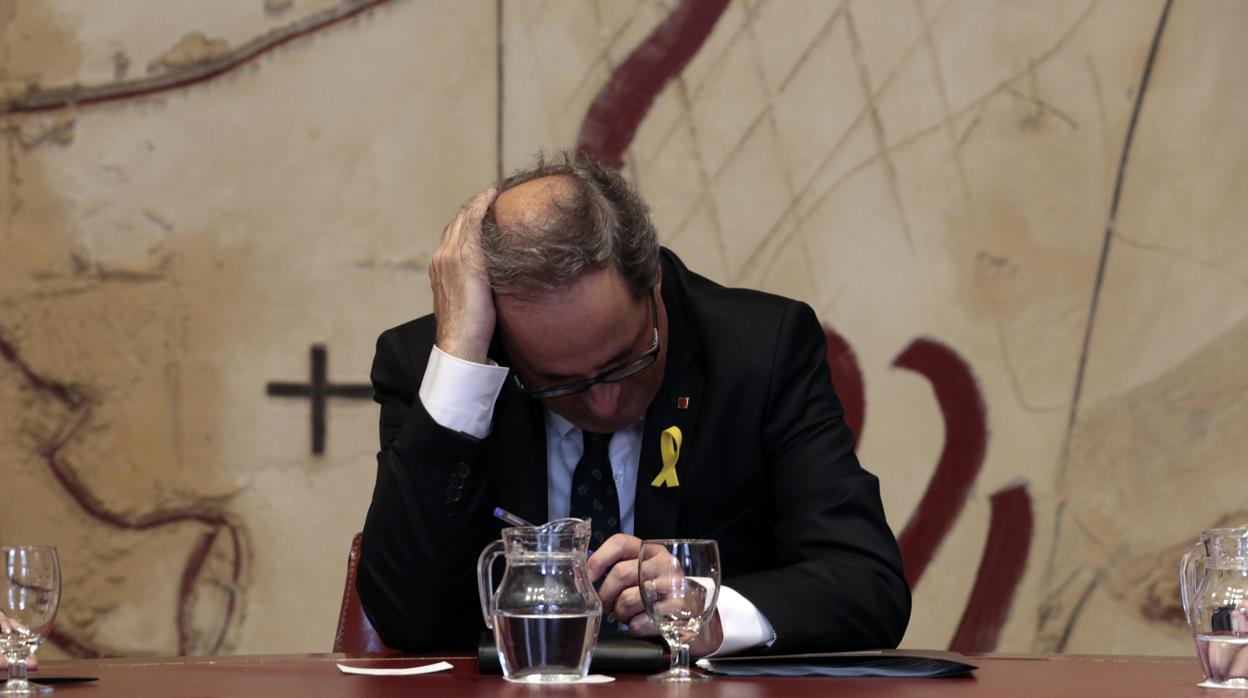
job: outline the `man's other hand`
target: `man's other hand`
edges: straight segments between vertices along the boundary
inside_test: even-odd
[[[602,580],[598,593],[603,605],[603,614],[613,613],[618,621],[628,625],[630,635],[636,637],[658,636],[658,629],[647,615],[638,585],[641,539],[621,533],[610,537],[587,561],[587,571],[592,581]],[[717,651],[723,642],[723,632],[718,609],[711,620],[690,646],[690,654],[696,658]]]
[[[496,313],[481,245],[481,223],[497,192],[491,188],[473,198],[448,224],[443,232],[442,240],[429,265],[429,273],[434,299],[434,311],[437,327],[436,344],[443,352],[467,361],[485,364],[496,321]]]
[[[8,618],[2,613],[0,613],[0,634],[8,634],[22,628],[21,624],[14,620]],[[36,670],[38,667],[37,657],[32,653],[27,661],[27,666],[28,670]],[[8,667],[7,659],[0,653],[0,670],[7,671]]]

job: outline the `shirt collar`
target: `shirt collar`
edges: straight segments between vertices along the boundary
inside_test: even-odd
[[[562,416],[548,409],[546,411],[552,430],[561,438],[565,438],[569,436],[570,432],[577,428],[571,422]]]

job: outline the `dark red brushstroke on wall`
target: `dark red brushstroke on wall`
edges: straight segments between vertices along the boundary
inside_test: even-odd
[[[846,340],[833,329],[825,327],[825,335],[827,342],[827,360],[831,372],[833,384],[844,409],[846,423],[861,443],[865,416],[865,396],[864,379],[855,353]]]
[[[36,113],[89,106],[156,95],[208,81],[246,65],[280,46],[315,33],[358,16],[393,0],[368,0],[342,12],[329,12],[326,19],[296,31],[285,33],[277,32],[269,41],[261,42],[230,60],[198,70],[188,70],[184,75],[162,76],[155,78],[143,78],[126,82],[98,87],[75,87],[73,94],[85,94],[81,97],[58,97],[51,99],[49,94],[37,92],[15,98],[6,104],[0,104],[0,114]]]
[[[578,137],[577,149],[608,161],[618,168],[622,165],[622,155],[631,143],[640,124],[667,82],[679,74],[698,51],[728,4],[727,0],[683,0],[615,70],[589,107]]]
[[[991,498],[991,516],[988,535],[974,585],[949,649],[958,652],[991,652],[996,649],[1001,631],[1007,619],[1015,592],[1021,580],[1029,555],[1033,534],[1033,515],[1030,497],[1024,484],[997,491]]]
[[[185,564],[179,595],[177,622],[180,655],[189,652],[189,610],[190,596],[211,548],[212,539],[223,529],[231,535],[233,550],[232,582],[239,582],[242,572],[242,546],[238,528],[219,512],[174,511],[161,512],[132,521],[110,511],[84,487],[70,476],[59,456],[60,451],[73,439],[90,419],[92,407],[83,396],[70,387],[38,376],[21,358],[15,347],[0,336],[0,358],[15,368],[35,391],[49,395],[58,402],[78,412],[76,420],[56,441],[44,446],[40,453],[56,480],[82,510],[97,521],[116,529],[138,531],[184,522],[196,522],[210,527],[207,546],[202,537]],[[49,639],[71,655],[84,658],[98,656],[100,652],[86,643],[56,630]],[[235,613],[236,601],[231,590],[221,631],[209,651],[216,652],[220,650]]]
[[[931,339],[918,338],[894,360],[894,366],[915,371],[926,377],[931,384],[945,422],[945,442],[934,473],[918,506],[898,538],[907,580],[913,589],[964,507],[972,485],[982,466],[985,457],[988,434],[986,408],[973,373],[968,364],[951,349]]]

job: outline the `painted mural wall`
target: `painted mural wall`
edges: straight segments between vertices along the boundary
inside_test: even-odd
[[[648,198],[662,241],[708,277],[805,299],[828,326],[830,361],[866,466],[877,475],[915,587],[915,611],[904,646],[1014,651],[1179,654],[1191,652],[1177,600],[1176,559],[1204,526],[1248,522],[1242,458],[1248,444],[1248,236],[1248,82],[1248,4],[1231,0],[1056,0],[1046,3],[958,0],[256,0],[0,1],[0,541],[58,544],[66,576],[63,610],[47,655],[304,652],[330,649],[350,538],[361,527],[374,477],[377,425],[366,382],[377,333],[432,309],[425,268],[447,219],[468,198],[540,150],[578,146],[615,160]]]

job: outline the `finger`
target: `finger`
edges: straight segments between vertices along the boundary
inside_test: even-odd
[[[1248,647],[1240,646],[1232,657],[1226,672],[1224,676],[1228,678],[1243,678],[1248,677]]]
[[[640,574],[642,579],[655,580],[668,585],[678,583],[683,577],[683,569],[679,561],[665,550],[651,548],[640,551],[640,557],[642,561],[640,565]]]
[[[621,533],[614,535],[607,539],[587,561],[586,568],[591,580],[596,582],[601,576],[615,567],[617,563],[623,560],[635,560],[640,549],[641,539]]]
[[[1230,675],[1229,670],[1235,658],[1237,648],[1236,646],[1214,641],[1207,643],[1204,648],[1206,664],[1210,669],[1210,673],[1225,677]]]
[[[462,215],[462,211],[460,211],[450,220],[447,223],[442,232],[441,240],[444,242],[450,237],[453,228]]]
[[[462,254],[479,243],[481,221],[494,197],[494,189],[492,188],[474,197],[469,203],[464,205],[444,230],[441,248],[447,250],[457,250]]]
[[[33,653],[28,657],[27,662],[27,670],[33,671],[38,669],[38,663],[37,656]]]
[[[457,238],[463,219],[465,215],[465,211],[461,209],[447,224],[443,231],[442,240],[443,246],[448,246],[448,242]]]
[[[723,643],[723,630],[719,615],[715,613],[709,623],[705,625],[702,631],[697,638],[691,645],[690,651],[693,656],[701,657],[718,651]]]
[[[467,216],[468,220],[474,227],[479,226],[486,213],[496,197],[496,189],[492,187],[477,195],[469,204],[467,208]]]
[[[458,244],[457,240],[459,235],[458,229],[463,216],[462,211],[452,219],[443,230],[442,239],[439,245],[435,250],[428,267],[428,272],[436,293],[438,285],[446,270],[446,266],[449,262],[448,257]]]
[[[636,616],[628,623],[630,636],[637,637],[650,637],[659,635],[658,629],[647,615],[644,614]]]
[[[1239,634],[1248,633],[1248,609],[1242,608],[1233,610],[1230,614],[1231,629],[1234,633]]]
[[[485,193],[474,198],[456,217],[449,235],[443,242],[443,246],[450,250],[454,250],[460,260],[474,266],[478,266],[481,253],[481,222],[488,207],[488,202],[483,204]]]
[[[660,618],[667,618],[675,620],[686,621],[699,615],[689,609],[688,600],[680,597],[669,597],[651,601],[651,608],[655,617]]]
[[[637,586],[637,566],[634,560],[622,560],[616,564],[603,580],[598,592],[600,598],[603,604],[604,609],[613,609],[620,594],[628,588]]]
[[[1241,678],[1248,677],[1248,647],[1238,646],[1226,650],[1223,656],[1225,664],[1224,677],[1231,678]],[[1241,635],[1248,631],[1248,609],[1238,608],[1229,613],[1232,632],[1237,635]]]
[[[640,591],[638,587],[634,586],[626,589],[619,595],[613,609],[618,622],[630,624],[638,616],[645,616],[646,612]]]

